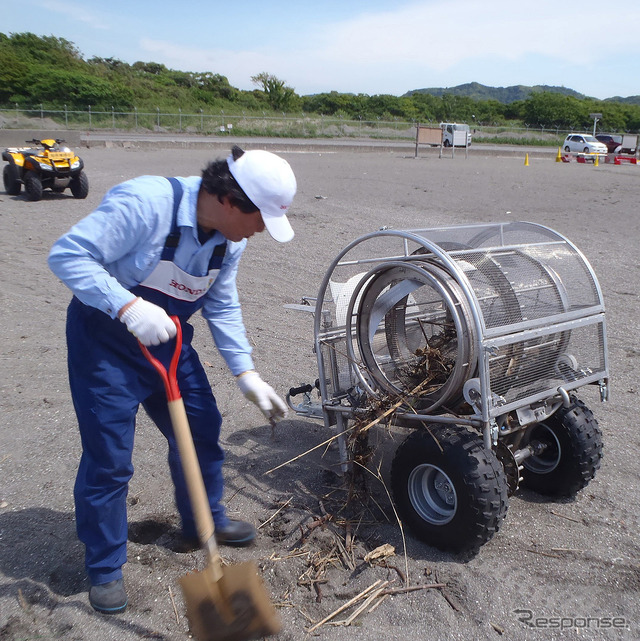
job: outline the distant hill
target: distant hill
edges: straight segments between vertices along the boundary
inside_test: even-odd
[[[423,93],[440,97],[447,93],[455,96],[468,97],[477,100],[494,100],[504,104],[526,99],[531,93],[544,92],[559,93],[565,95],[572,96],[578,99],[583,99],[587,97],[569,88],[563,87],[542,85],[530,86],[518,85],[506,87],[489,87],[476,82],[472,82],[453,87],[443,88],[425,88],[408,91],[404,96]]]
[[[640,95],[634,95],[636,96],[623,97],[615,96],[617,97],[608,98],[604,101],[623,103],[627,104],[640,105]]]

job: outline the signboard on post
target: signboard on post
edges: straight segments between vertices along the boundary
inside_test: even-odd
[[[416,159],[418,155],[418,148],[419,144],[426,144],[430,146],[442,146],[442,130],[438,127],[432,127],[421,125],[418,122],[417,127],[415,153]]]

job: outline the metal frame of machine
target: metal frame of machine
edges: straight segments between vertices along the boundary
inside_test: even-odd
[[[448,427],[477,433],[479,442],[469,446],[494,470],[493,454],[503,466],[494,483],[507,486],[510,494],[517,489],[523,476],[556,471],[562,456],[576,458],[581,488],[595,475],[601,455],[600,433],[591,413],[573,394],[583,385],[599,384],[601,400],[608,399],[608,369],[604,304],[598,280],[590,264],[574,244],[554,230],[526,221],[408,230],[383,229],[360,237],[343,249],[328,267],[316,298],[304,297],[303,305],[287,306],[314,312],[314,349],[317,356],[319,403],[312,400],[312,384],[291,389],[287,402],[300,415],[324,420],[325,425],[344,435],[350,421],[381,399],[400,399],[392,421],[409,428]],[[461,490],[446,466],[425,461],[408,481],[410,497],[405,502],[431,521],[434,536],[420,537],[440,547],[440,523],[453,521]],[[565,430],[578,431],[579,442],[585,429],[594,445],[578,443],[579,452],[570,452]],[[564,415],[579,403],[579,426],[559,427],[555,423],[573,422]],[[348,469],[349,457],[344,436],[339,441],[343,469]],[[455,546],[460,549],[486,542],[493,532]],[[496,531],[506,510],[504,506],[492,527]],[[455,440],[457,433],[442,431],[442,438]],[[303,391],[305,400],[296,404],[291,398]],[[432,481],[439,489],[422,489]],[[498,503],[507,503],[500,488]],[[577,487],[574,479],[564,489]]]

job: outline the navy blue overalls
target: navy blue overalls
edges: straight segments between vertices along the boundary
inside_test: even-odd
[[[74,296],[69,306],[67,320],[68,363],[71,392],[78,420],[83,449],[74,491],[78,537],[86,545],[86,569],[92,584],[96,585],[121,578],[121,567],[126,561],[127,524],[126,501],[129,481],[133,474],[132,455],[136,412],[141,403],[168,441],[168,460],[175,489],[175,497],[185,536],[196,538],[196,531],[168,411],[164,387],[158,374],[143,356],[136,339],[119,319],[113,319],[98,309],[85,305]],[[223,491],[222,466],[224,455],[218,441],[222,419],[199,357],[191,345],[194,328],[186,320],[204,304],[204,297],[191,301],[179,300],[142,284],[131,289],[132,293],[160,306],[170,315],[178,315],[182,324],[183,344],[177,372],[178,382],[187,412],[216,527],[224,527],[229,522],[220,503]],[[174,189],[174,204],[172,230],[166,240],[161,261],[172,261],[180,236],[177,220],[177,212],[183,188],[177,180],[169,179]],[[220,270],[225,253],[226,243],[213,248],[208,270]],[[151,349],[153,354],[168,366],[174,343],[170,342]]]

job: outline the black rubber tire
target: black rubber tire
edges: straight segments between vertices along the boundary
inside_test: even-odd
[[[565,149],[564,147],[565,152],[570,153],[570,148],[569,146],[565,146]]]
[[[573,396],[572,402],[569,408],[560,407],[549,419],[534,426],[526,436],[525,445],[537,441],[547,443],[547,448],[538,456],[533,456],[523,461],[522,486],[541,494],[549,496],[568,497],[573,496],[593,479],[602,459],[602,433],[593,414],[584,403]]]
[[[11,164],[4,165],[3,174],[3,182],[6,193],[11,196],[19,195],[21,190],[21,183],[18,178],[18,172],[15,166]]]
[[[42,199],[43,187],[42,182],[39,176],[34,172],[30,170],[25,174],[24,181],[26,195],[28,200],[33,201],[38,201]]]
[[[70,183],[70,189],[75,199],[84,199],[88,196],[89,190],[89,181],[87,176],[85,172],[81,171],[78,175],[73,178]]]
[[[497,532],[508,509],[507,482],[503,467],[493,452],[486,450],[479,435],[457,425],[430,425],[428,430],[413,431],[396,451],[391,470],[391,485],[395,504],[402,521],[418,539],[440,550],[458,552],[475,552]]]

